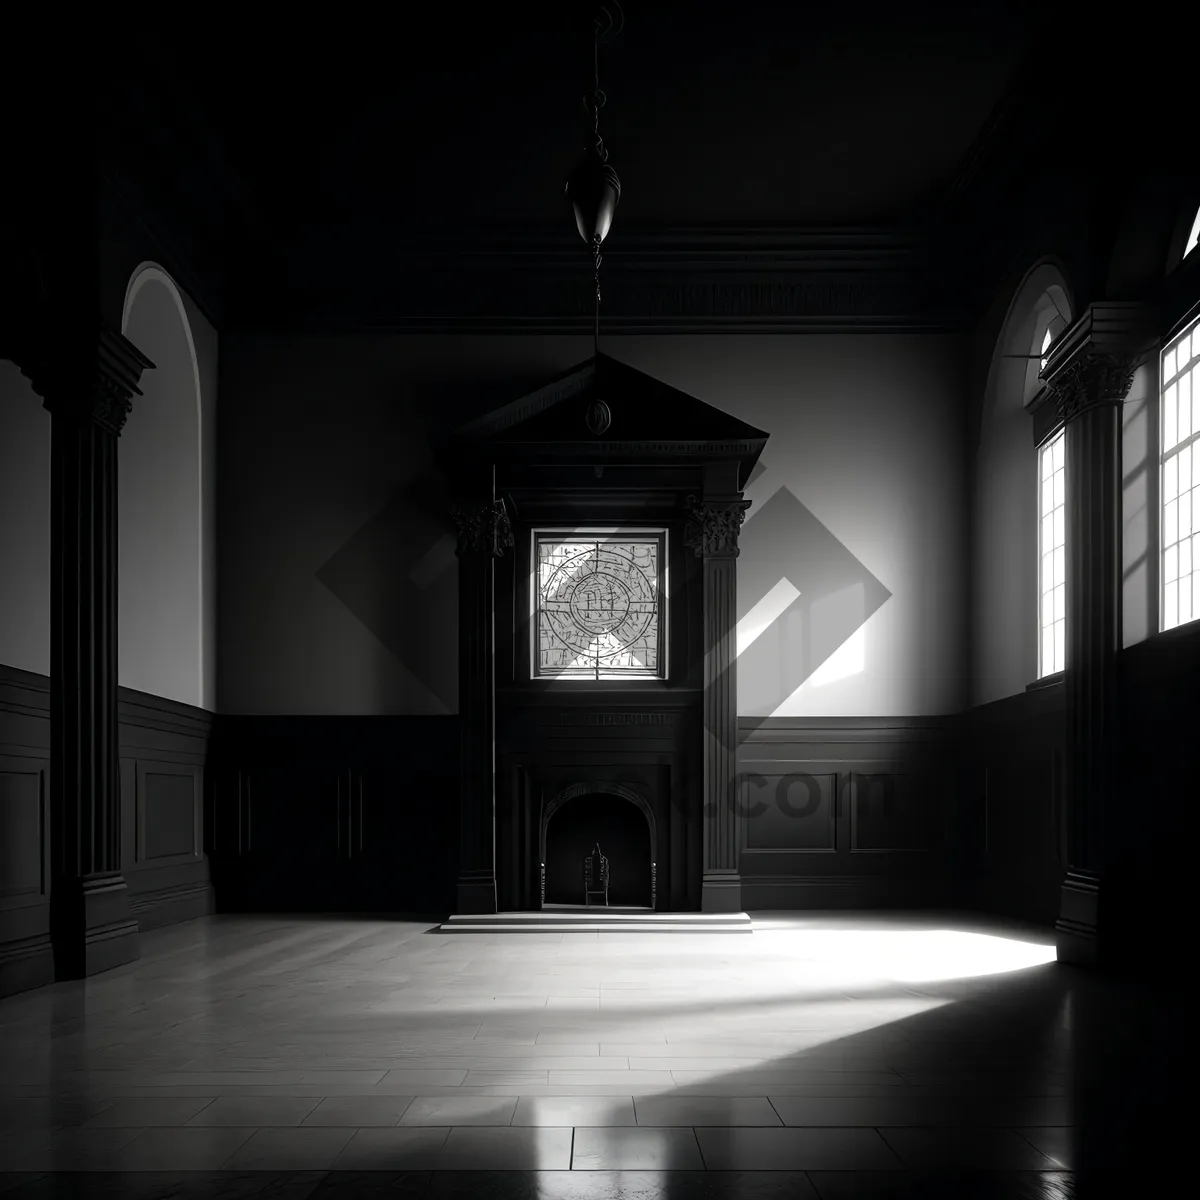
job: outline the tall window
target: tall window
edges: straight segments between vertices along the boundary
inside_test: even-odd
[[[1065,669],[1065,593],[1066,571],[1065,492],[1065,433],[1061,431],[1039,450],[1039,507],[1040,517],[1039,540],[1040,561],[1039,570],[1039,627],[1040,631],[1039,678]]]
[[[1200,527],[1200,473],[1196,469],[1200,462],[1200,405],[1195,394],[1200,388],[1200,320],[1163,350],[1160,370],[1162,447],[1161,467],[1162,499],[1162,627],[1166,630],[1200,617]]]
[[[533,649],[533,667],[535,676],[593,679],[666,678],[665,630],[666,530],[632,531],[576,530],[534,532],[533,616],[536,633]]]

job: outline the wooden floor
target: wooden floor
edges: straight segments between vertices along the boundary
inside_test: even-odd
[[[1053,963],[1052,935],[960,915],[902,916],[756,914],[753,935],[629,934],[434,935],[430,923],[368,918],[217,917],[143,934],[141,961],[80,984],[59,984],[0,1002],[0,1192],[6,1199],[51,1193],[70,1171],[75,1195],[352,1195],[378,1185],[387,1196],[636,1197],[1073,1196],[1081,1173],[1142,1167],[1167,1122],[1184,1024],[1172,1026],[1174,999]]]

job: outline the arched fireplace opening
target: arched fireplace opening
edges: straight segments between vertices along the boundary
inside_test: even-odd
[[[557,796],[547,806],[543,816],[541,838],[544,869],[544,906],[585,904],[583,863],[598,843],[609,864],[608,906],[656,908],[656,839],[653,815],[643,798],[630,789],[609,785],[575,785]]]

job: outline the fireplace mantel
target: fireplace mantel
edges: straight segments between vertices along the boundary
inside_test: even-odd
[[[736,563],[739,529],[748,503],[741,492],[766,442],[766,433],[600,353],[563,377],[462,427],[439,447],[439,458],[454,481],[460,565],[460,715],[463,734],[458,907],[463,914],[539,908],[543,807],[564,789],[589,779],[627,787],[642,796],[651,813],[658,868],[658,908],[726,912],[741,910],[740,835],[733,794],[736,752]],[[641,527],[664,530],[669,583],[665,680],[570,680],[535,678],[530,665],[533,532],[547,523],[570,528]],[[600,438],[591,434],[586,419],[589,406],[602,398],[613,422]]]

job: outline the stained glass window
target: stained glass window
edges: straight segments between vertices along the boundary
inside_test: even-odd
[[[662,606],[666,545],[664,532],[604,535],[578,531],[570,533],[535,533],[535,673],[540,676],[591,678],[664,678],[664,624]]]

